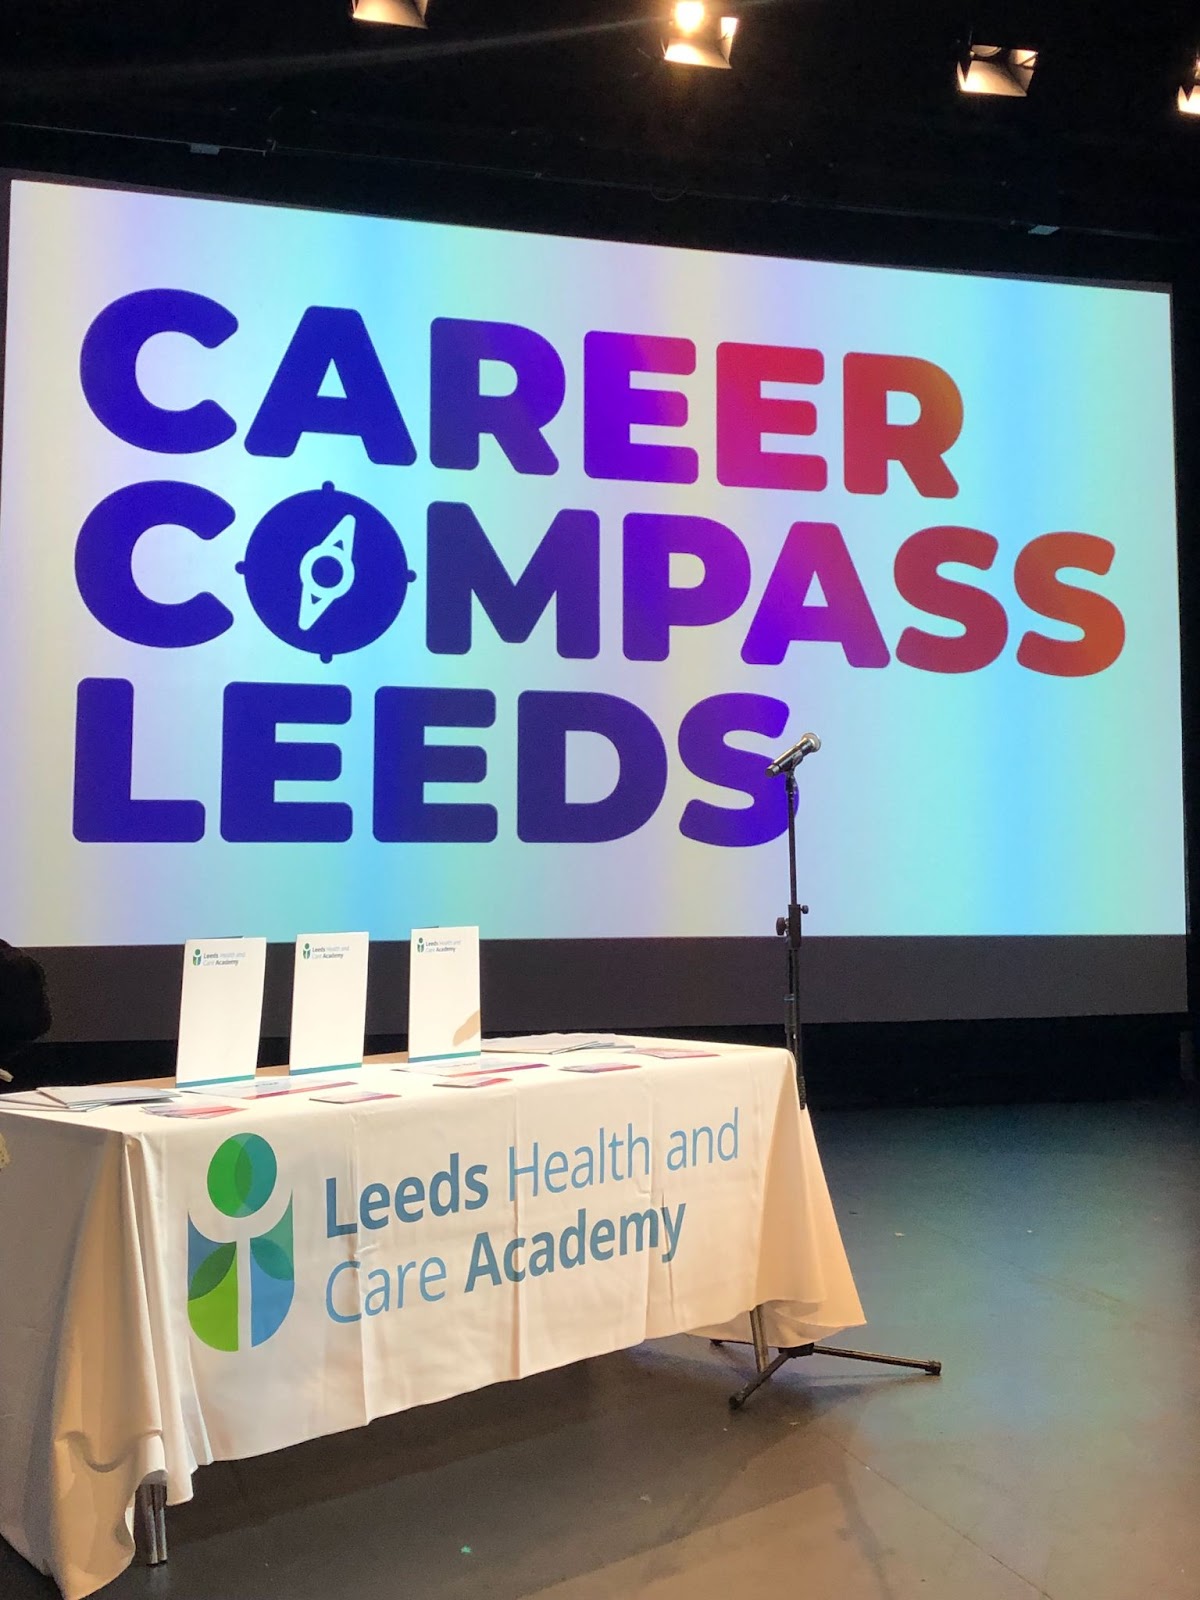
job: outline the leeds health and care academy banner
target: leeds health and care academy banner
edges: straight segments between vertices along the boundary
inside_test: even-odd
[[[805,790],[802,868],[814,934],[1178,934],[1184,929],[1169,298],[1164,293],[729,256],[19,181],[11,189],[0,562],[0,678],[6,683],[0,877],[7,936],[29,945],[176,942],[199,930],[252,930],[285,941],[306,927],[366,927],[375,938],[405,938],[413,925],[479,923],[489,937],[763,934],[774,916],[783,798],[763,759],[813,726],[826,748]]]

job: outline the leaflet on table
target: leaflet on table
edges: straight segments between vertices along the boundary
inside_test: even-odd
[[[39,1090],[29,1092],[16,1092],[0,1096],[0,1110],[30,1110],[55,1113],[66,1112],[69,1108],[43,1095]]]
[[[252,1080],[257,1066],[261,1025],[266,947],[264,938],[228,938],[192,941],[185,945],[176,1072],[176,1084],[189,1087]]]
[[[635,1047],[625,1044],[621,1047],[632,1054],[664,1060],[709,1058],[713,1059],[717,1058],[717,1052],[706,1050],[694,1050],[679,1048],[656,1047],[652,1048]]]
[[[463,1062],[454,1062],[449,1064],[445,1061],[418,1062],[394,1066],[391,1070],[427,1078],[468,1078],[500,1071],[507,1073],[534,1070],[548,1070],[550,1064],[545,1061],[511,1061],[506,1059],[502,1062],[491,1061],[484,1065],[481,1057],[475,1056]]]
[[[333,1089],[353,1086],[353,1080],[344,1077],[329,1081],[321,1081],[307,1076],[298,1082],[286,1076],[260,1078],[247,1082],[224,1084],[220,1088],[221,1098],[239,1100],[267,1100],[302,1094],[311,1095]],[[209,1092],[208,1086],[187,1086],[183,1092],[190,1094],[205,1094]]]
[[[401,1098],[396,1092],[366,1088],[361,1086],[313,1092],[310,1097],[313,1101],[338,1105],[349,1105]]]
[[[546,1056],[579,1050],[616,1048],[622,1043],[615,1034],[555,1033],[531,1035],[483,1040],[482,1051],[489,1053],[526,1053]]]
[[[481,1039],[480,1026],[479,927],[413,928],[410,943],[410,962],[408,1046],[410,1062],[479,1056]]]
[[[619,1062],[589,1061],[588,1062],[566,1063],[559,1064],[559,1071],[578,1074],[598,1074],[632,1070],[640,1070],[640,1063],[628,1062]]]
[[[336,934],[308,934],[297,937],[295,949],[289,1061],[291,1074],[358,1068],[362,1065],[365,1033],[369,940],[367,932]]]
[[[244,1108],[236,1105],[214,1104],[177,1103],[168,1105],[147,1105],[140,1108],[148,1115],[173,1119],[209,1119],[235,1113]]]
[[[65,1110],[82,1111],[104,1107],[129,1106],[167,1103],[175,1099],[174,1091],[148,1088],[143,1086],[102,1084],[85,1086],[44,1087],[37,1092]]]

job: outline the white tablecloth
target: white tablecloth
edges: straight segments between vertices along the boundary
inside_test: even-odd
[[[771,1344],[816,1340],[863,1321],[806,1113],[798,1111],[791,1061],[784,1051],[710,1046],[713,1056],[665,1061],[618,1050],[637,1070],[583,1074],[547,1065],[488,1088],[447,1088],[380,1064],[363,1070],[362,1081],[401,1096],[347,1107],[296,1096],[247,1105],[214,1121],[165,1120],[133,1108],[73,1114],[0,1111],[0,1533],[74,1600],[115,1578],[132,1558],[131,1505],[140,1482],[165,1472],[169,1504],[188,1500],[198,1464],[250,1456],[369,1422],[374,1417],[685,1330],[748,1337],[747,1309],[762,1303]]]

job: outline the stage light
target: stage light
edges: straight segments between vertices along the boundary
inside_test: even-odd
[[[1185,115],[1200,116],[1200,55],[1197,56],[1192,65],[1190,76],[1178,89],[1177,103],[1179,111]]]
[[[738,18],[713,14],[699,0],[680,0],[673,8],[671,20],[663,44],[665,60],[677,64],[723,69],[729,68],[731,51],[738,24]]]
[[[426,28],[425,14],[428,6],[428,0],[351,0],[353,21],[414,28]]]
[[[686,35],[692,35],[704,24],[707,10],[701,0],[681,0],[674,8],[674,23],[678,31]]]
[[[969,94],[1023,97],[1027,94],[1037,63],[1037,51],[971,43],[965,58],[959,62],[957,72],[959,89]]]

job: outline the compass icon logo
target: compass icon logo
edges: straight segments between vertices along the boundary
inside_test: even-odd
[[[262,621],[280,640],[329,662],[336,655],[358,651],[382,636],[396,620],[415,573],[409,570],[403,544],[388,520],[373,505],[326,482],[319,490],[305,491],[283,500],[261,519],[251,536],[241,565],[251,603]]]

